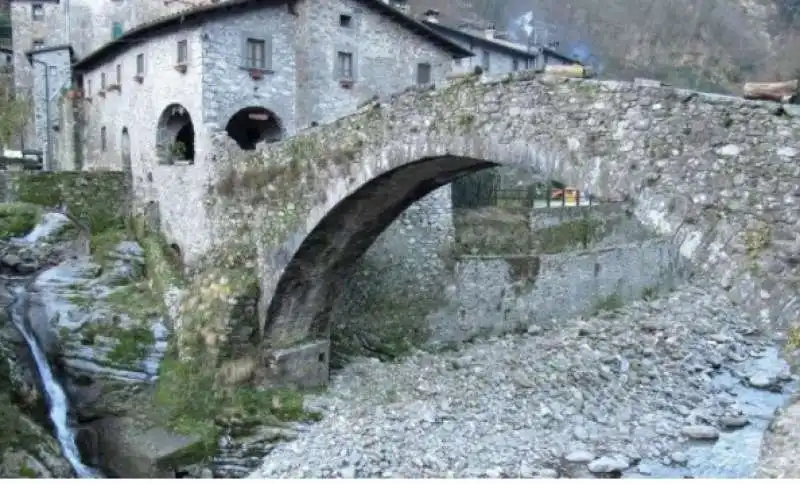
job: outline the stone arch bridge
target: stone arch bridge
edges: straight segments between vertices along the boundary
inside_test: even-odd
[[[359,256],[400,213],[424,195],[466,173],[497,165],[523,165],[603,198],[628,200],[637,218],[662,234],[673,234],[683,256],[715,283],[724,284],[742,305],[765,323],[781,329],[798,317],[800,182],[800,119],[791,116],[779,105],[660,87],[644,87],[622,82],[560,79],[526,73],[491,80],[471,76],[454,79],[433,89],[407,91],[389,100],[370,102],[355,114],[253,152],[222,150],[216,157],[215,179],[207,200],[217,245],[206,255],[184,310],[203,315],[185,322],[185,331],[205,334],[205,343],[224,341],[232,352],[248,343],[270,356],[268,376],[301,384],[323,382],[327,377],[330,307]],[[242,300],[257,301],[258,310],[238,311]]]

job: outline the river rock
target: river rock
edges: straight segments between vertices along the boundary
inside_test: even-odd
[[[590,472],[598,474],[609,473],[617,471],[621,472],[629,468],[630,464],[627,458],[619,456],[605,456],[588,463],[587,466]]]
[[[681,430],[681,434],[693,440],[715,440],[719,438],[719,432],[715,427],[708,425],[690,425],[682,428]]]
[[[574,450],[564,455],[564,460],[570,463],[587,463],[592,461],[595,459],[595,455],[589,451],[583,450]]]
[[[145,299],[148,288],[137,286],[144,272],[144,252],[136,242],[124,241],[108,253],[103,265],[98,264],[88,257],[80,257],[67,260],[42,272],[29,288],[30,300],[28,315],[31,326],[49,354],[59,353],[67,373],[73,377],[106,378],[132,383],[152,381],[157,374],[160,360],[166,350],[168,334],[165,318],[159,312],[159,301]]]
[[[749,376],[747,380],[748,383],[751,387],[759,389],[766,389],[772,386],[775,380],[774,378],[769,375],[765,373],[756,373],[756,374]]]

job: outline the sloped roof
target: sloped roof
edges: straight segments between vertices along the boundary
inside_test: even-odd
[[[522,44],[497,38],[488,38],[483,35],[446,23],[440,21],[434,22],[423,20],[421,22],[433,29],[451,35],[461,36],[477,43],[483,45],[510,53],[530,57],[535,57],[538,52],[529,50],[528,47]],[[580,63],[579,61],[569,56],[560,53],[548,47],[541,46],[542,51],[549,55],[571,63]]]
[[[72,67],[77,71],[87,71],[107,59],[127,50],[130,45],[138,43],[157,35],[182,28],[201,24],[214,15],[224,15],[242,12],[269,5],[279,5],[288,3],[288,0],[230,0],[217,3],[188,8],[176,13],[139,25],[77,61]],[[424,37],[452,54],[454,58],[470,57],[474,54],[422,22],[416,20],[394,7],[379,0],[357,0],[358,2],[383,14],[415,33]]]

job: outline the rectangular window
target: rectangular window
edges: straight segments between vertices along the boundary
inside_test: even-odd
[[[338,75],[341,80],[353,80],[353,54],[348,52],[343,52],[341,51],[337,53],[337,71]]]
[[[112,25],[112,40],[114,40],[122,36],[123,34],[123,26],[121,22],[114,22]]]
[[[136,58],[136,72],[138,76],[143,76],[145,71],[145,63],[144,54],[138,54]]]
[[[86,82],[86,95],[87,97],[91,97],[92,93],[92,84],[91,79],[87,79]]]
[[[431,65],[428,63],[419,63],[417,66],[417,85],[423,85],[431,83]]]
[[[483,71],[488,73],[490,70],[490,54],[488,50],[483,50],[482,53],[482,65]]]
[[[45,15],[44,9],[44,5],[41,3],[33,3],[32,6],[32,19],[35,20],[43,20]]]
[[[122,69],[121,64],[117,64],[116,67],[116,84],[121,87],[122,73]]]
[[[261,39],[248,38],[246,42],[247,44],[247,67],[255,69],[266,69],[266,44],[265,40]]]
[[[42,48],[46,45],[45,44],[44,40],[40,39],[34,39],[32,42],[32,50],[37,50]]]
[[[106,77],[105,73],[101,73],[100,88],[101,91],[105,91],[106,89]]]
[[[107,148],[107,138],[106,127],[101,127],[100,138],[101,136],[101,150],[106,152]]]
[[[513,59],[512,64],[512,71],[518,71],[519,69],[519,62],[517,59]]]
[[[352,16],[348,15],[342,14],[339,19],[339,23],[341,27],[350,28],[352,25]]]
[[[188,61],[188,44],[187,40],[182,40],[177,43],[177,60],[178,64],[186,64]]]

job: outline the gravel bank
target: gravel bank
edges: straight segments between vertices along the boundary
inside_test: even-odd
[[[531,327],[526,335],[510,335],[464,346],[456,351],[437,354],[418,353],[396,364],[360,359],[333,377],[329,392],[309,398],[307,404],[327,415],[320,423],[305,425],[296,440],[278,445],[250,477],[514,477],[680,475],[735,477],[756,471],[742,453],[758,456],[759,429],[753,445],[721,452],[712,444],[737,432],[764,427],[773,410],[784,401],[792,377],[775,352],[775,344],[737,311],[719,290],[689,285],[659,300],[637,302],[613,313]]]

